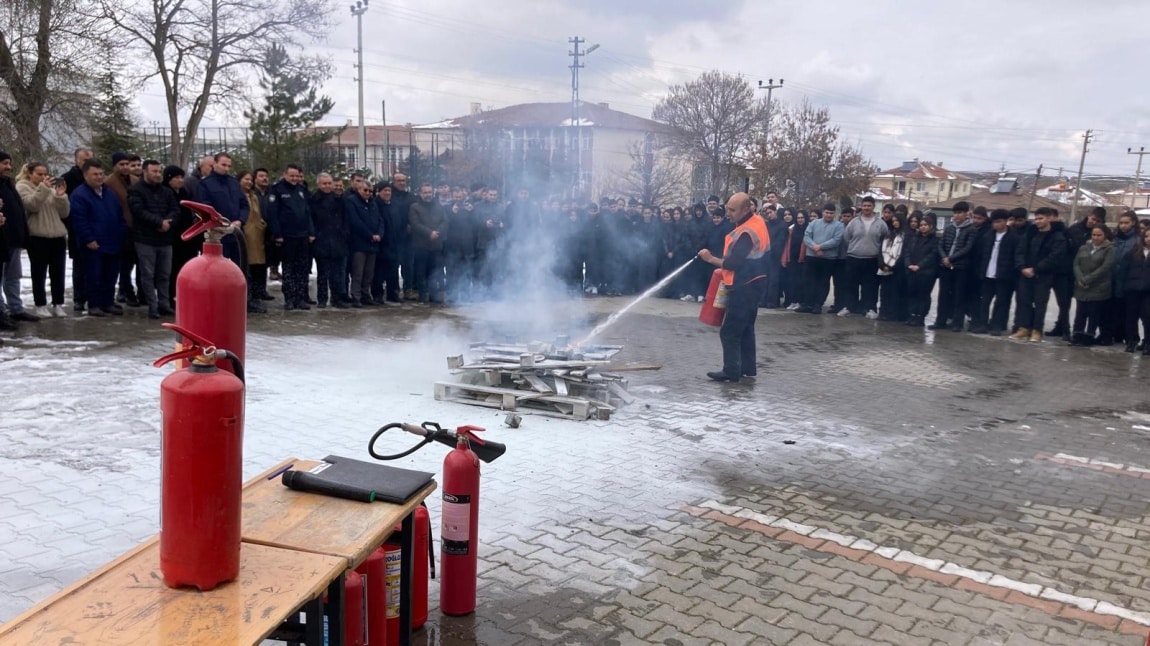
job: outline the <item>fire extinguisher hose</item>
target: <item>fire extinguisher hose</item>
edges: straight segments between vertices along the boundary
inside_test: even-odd
[[[398,429],[406,430],[410,432],[409,425],[401,422],[395,422],[387,424],[378,430],[369,441],[368,452],[375,459],[385,461],[400,459],[408,456],[434,441],[433,435],[429,433],[425,435],[423,441],[419,443],[407,450],[398,454],[386,455],[378,453],[375,449],[375,443],[387,430]]]

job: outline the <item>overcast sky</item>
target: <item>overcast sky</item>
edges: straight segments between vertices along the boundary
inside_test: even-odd
[[[381,123],[381,101],[386,100],[388,123],[427,123],[466,114],[472,101],[495,108],[527,101],[570,101],[569,37],[578,35],[601,47],[587,58],[581,74],[581,98],[647,118],[669,84],[685,82],[710,68],[743,75],[752,82],[785,79],[773,99],[793,103],[805,98],[827,107],[846,140],[858,144],[883,169],[916,157],[959,170],[1007,170],[1031,175],[1041,163],[1048,178],[1061,166],[1075,174],[1085,129],[1097,131],[1086,163],[1087,174],[1133,174],[1137,157],[1125,154],[1128,147],[1150,146],[1150,68],[1141,29],[1150,22],[1150,2],[1139,0],[1026,0],[931,3],[890,0],[582,0],[578,2],[555,0],[373,0],[364,18],[367,124]],[[335,1],[339,22],[327,42],[310,48],[331,58],[336,72],[323,89],[336,100],[332,123],[356,119],[355,22],[346,3]],[[163,117],[158,98],[141,98],[146,123]]]

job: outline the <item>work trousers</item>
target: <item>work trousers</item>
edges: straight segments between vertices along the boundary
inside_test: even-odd
[[[862,314],[871,311],[877,311],[878,299],[878,257],[858,258],[848,256],[845,260],[845,267],[844,274],[846,291],[843,304],[851,313]]]
[[[831,278],[835,271],[837,260],[814,256],[807,256],[806,260],[802,265],[806,285],[803,291],[804,300],[802,304],[819,313],[824,305],[830,290]]]
[[[138,260],[135,247],[134,232],[129,228],[125,233],[119,256],[119,297],[125,299],[136,295],[141,283],[141,274],[138,264]],[[135,281],[133,285],[133,269],[135,274]]]
[[[965,326],[967,315],[974,317],[974,313],[968,310],[968,305],[971,300],[968,293],[970,286],[969,273],[968,269],[948,269],[944,267],[939,269],[939,293],[938,312],[935,325],[945,325],[949,323],[952,327],[960,328]]]
[[[117,278],[119,274],[120,262],[119,255],[95,251],[85,248],[83,251],[88,292],[88,302],[89,308],[94,307],[104,309],[110,308],[114,302]]]
[[[311,263],[310,246],[307,237],[285,238],[279,246],[279,250],[282,267],[282,290],[284,295],[285,305],[297,305],[306,303],[308,296],[308,277]]]
[[[979,287],[979,305],[976,312],[972,317],[974,324],[987,326],[990,331],[1005,331],[1008,321],[1011,302],[1015,289],[1016,281],[1013,277],[1004,279],[983,278]]]
[[[932,294],[936,280],[936,273],[924,270],[913,272],[907,269],[907,307],[909,317],[920,323],[929,313],[931,308]]]
[[[65,276],[67,249],[67,242],[65,237],[49,238],[32,236],[26,239],[29,259],[34,303],[38,307],[47,305],[46,280],[50,278],[51,284],[51,305],[63,305],[65,294]]]
[[[321,305],[325,305],[330,301],[333,305],[348,300],[348,256],[337,256],[333,257],[316,257],[317,273],[317,302]]]
[[[1054,274],[1037,274],[1032,278],[1020,277],[1016,303],[1015,324],[1017,328],[1041,332],[1044,324],[1047,308],[1054,282]]]
[[[1125,317],[1125,340],[1127,344],[1136,344],[1140,339],[1144,340],[1150,337],[1150,290],[1144,291],[1127,291],[1125,295],[1126,302]],[[1139,334],[1139,320],[1142,325],[1142,334]]]
[[[172,258],[172,245],[152,245],[136,241],[135,246],[138,267],[140,274],[140,291],[138,296],[141,301],[146,303],[150,313],[157,313],[160,307],[169,308],[171,300],[169,292],[170,284],[170,274]]]
[[[755,376],[757,371],[756,364],[756,347],[755,328],[758,306],[762,300],[766,287],[766,279],[759,279],[728,290],[727,311],[719,331],[723,357],[723,372],[730,380],[737,381],[744,376]]]
[[[373,280],[377,254],[365,252],[354,252],[351,257],[349,298],[353,301],[358,301],[363,304],[368,304],[372,303],[371,286]]]

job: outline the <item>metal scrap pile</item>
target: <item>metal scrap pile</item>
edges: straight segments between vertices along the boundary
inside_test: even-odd
[[[435,398],[510,411],[528,412],[578,420],[593,418],[605,420],[620,406],[634,400],[626,391],[627,379],[613,371],[651,368],[651,366],[611,366],[610,361],[623,347],[604,345],[573,347],[563,337],[555,343],[504,344],[472,343],[467,361],[463,355],[448,357],[448,366],[459,378],[458,382],[435,382]]]

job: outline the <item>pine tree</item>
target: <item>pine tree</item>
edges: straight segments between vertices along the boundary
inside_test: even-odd
[[[265,52],[259,85],[264,93],[264,105],[244,112],[249,121],[249,136],[248,147],[255,165],[265,167],[276,173],[291,163],[307,163],[309,171],[329,166],[334,159],[334,152],[329,153],[330,160],[323,155],[316,155],[324,143],[343,129],[315,129],[313,125],[325,117],[335,105],[330,97],[318,95],[318,87],[323,77],[322,66],[299,64],[291,59],[285,48],[279,45],[271,45]]]
[[[141,141],[137,133],[138,126],[131,102],[123,92],[115,76],[109,72],[100,76],[97,82],[97,97],[93,105],[89,123],[92,132],[91,145],[95,158],[107,161],[114,152],[140,152]]]

